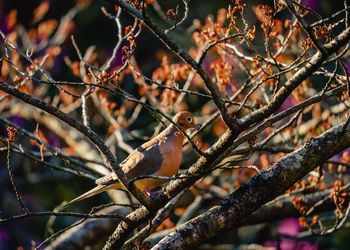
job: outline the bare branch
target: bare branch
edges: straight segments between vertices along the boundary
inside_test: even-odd
[[[38,99],[32,97],[26,94],[22,93],[13,87],[4,83],[0,82],[0,89],[18,98],[27,103],[45,111],[54,116],[73,127],[82,133],[93,142],[100,151],[104,158],[108,166],[116,173],[118,177],[121,182],[125,186],[144,204],[149,204],[142,192],[133,185],[128,185],[128,180],[119,165],[114,155],[110,151],[101,138],[93,131],[76,120],[67,115],[56,108]]]

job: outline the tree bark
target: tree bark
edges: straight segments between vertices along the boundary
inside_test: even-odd
[[[199,245],[209,238],[218,233],[236,226],[243,220],[263,205],[285,192],[289,188],[297,181],[308,173],[331,157],[339,153],[350,146],[350,128],[343,129],[346,122],[334,127],[317,137],[312,139],[304,144],[301,148],[284,157],[272,165],[269,169],[262,171],[221,202],[220,205],[213,208],[182,225],[174,232],[165,237],[155,246],[151,249],[184,249]]]

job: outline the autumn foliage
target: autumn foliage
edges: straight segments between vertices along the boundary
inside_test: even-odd
[[[255,176],[271,171],[283,159],[344,122],[349,124],[349,7],[347,1],[327,5],[327,1],[272,1],[268,3],[257,1],[206,1],[212,11],[205,13],[202,1],[161,1],[115,0],[99,1],[81,0],[63,4],[62,8],[54,1],[44,0],[31,4],[26,18],[21,17],[23,9],[14,3],[5,5],[3,15],[0,19],[1,40],[0,79],[0,161],[5,167],[0,170],[1,175],[0,244],[1,249],[55,246],[64,245],[62,238],[80,243],[75,247],[92,246],[97,249],[105,245],[105,249],[122,246],[149,249],[162,239],[178,228],[184,228],[192,217],[199,220],[201,215],[218,205]],[[239,245],[256,244],[287,249],[290,243],[297,249],[301,241],[312,249],[342,240],[341,227],[348,233],[350,151],[345,147],[305,173],[264,207],[273,212],[269,218],[259,220],[260,227],[252,227],[248,241],[244,225],[256,225],[248,218],[240,218],[240,223],[229,226],[232,230],[205,242],[213,248],[221,244]],[[95,179],[115,169],[108,156],[120,163],[133,149],[159,133],[168,123],[172,115],[183,110],[191,111],[202,125],[200,130],[189,134],[190,142],[186,141],[181,171],[166,188],[157,190],[160,194],[146,213],[137,212],[144,208],[133,192],[116,191],[87,200],[66,211],[60,205],[92,187]],[[74,230],[81,230],[82,236],[89,233],[82,225],[94,221],[95,231],[102,230],[98,237],[91,236],[85,241],[74,234]],[[292,233],[287,245],[282,228],[283,223],[290,225]],[[313,157],[320,157],[328,150],[327,145],[320,145],[319,150]],[[123,231],[115,230],[120,220],[131,226]],[[93,132],[109,151],[97,144]],[[106,239],[114,232],[121,240]],[[36,229],[25,224],[29,222],[40,226]],[[128,216],[137,214],[134,223]],[[25,236],[18,237],[19,227]],[[203,238],[193,245],[205,243]],[[258,208],[253,215],[260,216]],[[77,222],[77,227],[67,228]]]

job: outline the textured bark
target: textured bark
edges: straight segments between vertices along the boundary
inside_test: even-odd
[[[292,217],[296,217],[300,216],[300,212],[297,210],[292,201],[292,198],[294,195],[287,196],[283,197],[282,196],[278,197],[278,201],[274,200],[262,207],[242,221],[238,223],[239,227],[251,225],[255,225],[265,223],[269,223],[277,221],[285,218]],[[320,191],[315,193],[311,193],[303,196],[303,203],[309,208],[313,207],[315,203],[319,202],[319,201],[324,199],[324,201],[316,207],[315,206],[313,210],[310,214],[315,214],[324,212],[333,211],[335,208],[334,202],[331,199],[330,195],[334,189],[328,189],[330,190]],[[160,240],[169,234],[175,231],[177,227],[153,233],[143,241],[149,242],[153,245],[157,244]],[[349,184],[348,186],[345,190],[349,190]],[[178,225],[183,224],[178,222]],[[125,243],[124,248],[127,246]],[[299,195],[301,194],[294,194]]]
[[[234,130],[227,130],[214,145],[209,148],[206,152],[208,157],[201,156],[189,169],[187,173],[195,175],[194,177],[175,181],[169,185],[156,197],[152,197],[151,207],[153,212],[161,207],[185,188],[192,185],[209,169],[218,163],[240,145],[239,139],[235,141],[239,134],[245,130],[254,123],[262,121],[278,110],[286,99],[301,82],[311,75],[324,63],[325,59],[334,53],[339,48],[347,43],[350,37],[350,28],[347,28],[332,41],[324,45],[325,53],[318,52],[312,56],[306,65],[300,68],[285,84],[276,94],[273,100],[267,105],[236,121],[238,125]],[[105,245],[104,249],[116,249],[120,248],[134,228],[139,224],[146,221],[149,216],[147,211],[140,209],[130,214],[127,218],[133,221],[132,225],[122,222],[118,226]],[[137,18],[140,18],[135,14],[130,11],[130,6],[123,1],[115,0],[106,0],[112,2],[120,6],[126,11]],[[267,187],[271,188],[268,184]]]
[[[244,219],[263,205],[280,195],[298,180],[331,157],[350,146],[350,129],[343,130],[343,123],[327,131],[321,135],[307,142],[299,149],[283,158],[274,164],[267,170],[261,172],[254,177],[248,182],[244,184],[227,198],[221,202],[221,204],[209,210],[205,213],[193,219],[179,227],[176,231],[170,234],[158,243],[153,249],[184,249],[198,245],[219,232],[237,226]]]

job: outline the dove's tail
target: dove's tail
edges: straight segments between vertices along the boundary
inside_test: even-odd
[[[122,185],[118,182],[108,185],[99,185],[83,194],[70,201],[66,204],[65,203],[64,208],[74,203],[82,200],[96,195],[105,191],[113,189],[121,189],[122,187]]]

